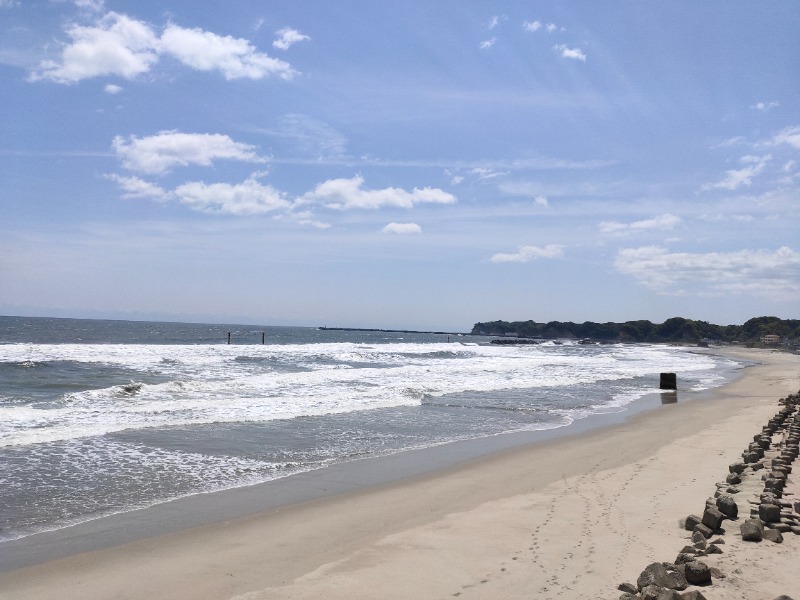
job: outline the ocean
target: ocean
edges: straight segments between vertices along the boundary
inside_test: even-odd
[[[9,317],[0,317],[0,542],[192,495],[256,484],[339,463],[505,433],[560,428],[592,414],[624,411],[635,400],[659,391],[659,372],[678,372],[681,394],[706,391],[731,379],[742,363],[687,348],[640,344],[593,345],[564,340],[531,345],[492,345],[489,338],[465,335],[374,331],[347,331],[310,328]]]

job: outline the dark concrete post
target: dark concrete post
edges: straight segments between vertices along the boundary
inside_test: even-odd
[[[660,389],[665,390],[677,390],[677,379],[675,373],[660,373]]]

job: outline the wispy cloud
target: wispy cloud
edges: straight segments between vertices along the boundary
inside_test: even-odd
[[[526,31],[533,32],[539,31],[543,26],[541,22],[537,20],[532,21],[526,21],[523,23],[523,27]]]
[[[766,295],[782,292],[800,292],[800,253],[784,246],[775,251],[765,250],[743,250],[732,252],[690,253],[672,253],[662,247],[648,246],[619,250],[615,260],[615,267],[621,272],[632,276],[646,287],[664,294],[683,293],[681,286],[692,285],[707,293],[736,293]]]
[[[299,42],[312,39],[309,36],[302,34],[298,31],[290,28],[285,28],[276,32],[277,39],[272,43],[273,47],[283,50],[288,50],[293,45]]]
[[[578,60],[585,62],[587,58],[586,54],[582,50],[578,48],[570,48],[564,44],[560,44],[553,47],[555,50],[559,51],[562,57],[571,59]]]
[[[483,41],[479,44],[480,49],[489,49],[493,47],[496,43],[498,38],[494,37],[490,39]]]
[[[562,257],[564,252],[564,246],[554,244],[550,244],[545,246],[521,246],[516,253],[498,253],[493,255],[490,260],[495,263],[505,263],[510,262],[521,263],[525,263],[540,259],[553,259]]]
[[[269,76],[289,79],[296,74],[289,64],[258,51],[248,40],[221,35],[200,29],[188,29],[170,23],[159,36],[148,23],[114,12],[109,12],[97,18],[92,25],[69,24],[65,31],[70,41],[64,44],[59,61],[45,60],[28,75],[31,81],[47,80],[63,84],[72,84],[95,77],[114,76],[130,79],[149,72],[162,56],[166,55],[193,69],[204,71],[218,71],[228,80],[241,78],[260,79]]]
[[[393,222],[386,225],[381,231],[386,234],[405,235],[421,234],[422,230],[421,226],[415,223],[399,223]]]
[[[741,158],[740,162],[747,165],[740,169],[734,169],[726,171],[725,177],[721,180],[714,183],[704,184],[701,188],[702,192],[716,189],[731,190],[735,190],[743,186],[750,186],[753,178],[763,172],[767,164],[771,159],[770,155],[758,157],[748,155]]]
[[[220,134],[183,133],[175,131],[162,131],[155,135],[140,138],[134,135],[129,136],[127,140],[121,136],[113,138],[112,147],[124,168],[133,171],[151,174],[163,174],[175,167],[193,165],[210,166],[216,160],[233,160],[254,163],[261,163],[267,160],[258,155],[254,146],[232,140],[229,136]]]
[[[122,87],[114,84],[108,84],[104,87],[104,91],[109,94],[114,95],[115,95],[119,93],[124,89]]]
[[[769,102],[758,102],[755,104],[750,106],[750,108],[755,110],[762,111],[768,111],[781,105],[776,101],[771,101]]]
[[[672,230],[681,222],[680,218],[668,212],[651,219],[641,220],[626,224],[613,221],[606,221],[599,224],[599,229],[602,233],[611,234],[619,234],[629,232],[652,230]]]

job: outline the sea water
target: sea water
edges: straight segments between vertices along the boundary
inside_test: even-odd
[[[463,335],[373,331],[339,331],[311,328],[0,317],[0,540],[8,540],[194,494],[256,484],[341,462],[510,432],[560,428],[591,414],[619,411],[638,398],[658,391],[659,372],[679,372],[682,391],[702,391],[723,384],[741,364],[723,357],[693,352],[688,348],[640,344],[592,345],[567,340],[530,345],[493,345],[488,338]]]

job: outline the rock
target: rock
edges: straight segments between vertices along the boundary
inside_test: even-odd
[[[757,471],[762,469],[764,468],[764,464],[761,462],[756,462],[751,465],[751,467],[753,471]]]
[[[743,461],[739,460],[729,465],[729,472],[734,473],[741,474],[745,470],[747,465]]]
[[[712,544],[719,545],[723,545],[725,544],[725,540],[721,538],[717,538],[717,539],[710,542]]]
[[[706,550],[706,554],[721,554],[724,552],[716,545],[712,544],[711,543]]]
[[[695,553],[686,553],[682,552],[677,555],[675,562],[676,565],[683,565],[690,562],[697,560],[697,557]]]
[[[708,527],[710,530],[715,531],[721,527],[722,522],[725,518],[724,514],[715,508],[711,507],[704,511],[702,520],[702,524]],[[779,512],[776,520],[779,520]]]
[[[760,542],[763,538],[763,534],[764,532],[763,527],[760,522],[753,519],[750,519],[740,525],[740,532],[744,541]]]
[[[711,583],[711,574],[708,565],[701,561],[694,561],[685,564],[685,576],[688,583],[695,585],[707,585]]]
[[[681,596],[683,600],[706,600],[705,596],[698,590],[693,590],[685,592]]]
[[[759,507],[759,518],[763,521],[769,523],[776,522],[780,521],[780,505],[762,503]]]
[[[617,589],[620,591],[625,592],[632,594],[637,594],[639,590],[636,586],[628,582],[624,582],[619,585]]]
[[[780,595],[774,600],[791,600],[793,599],[786,595]]]
[[[738,506],[735,500],[730,495],[721,495],[716,502],[717,508],[727,519],[738,519]]]
[[[702,542],[705,544],[705,539],[706,539],[702,533],[695,530],[692,534],[691,540],[695,543]]]
[[[657,600],[681,600],[682,598],[681,594],[674,590],[666,589],[661,592],[657,598]]]
[[[742,481],[741,476],[737,473],[730,473],[726,478],[726,483],[732,485],[737,485],[741,483]]]
[[[761,457],[758,452],[752,451],[745,453],[743,458],[745,463],[751,464],[759,461]]]
[[[776,543],[783,543],[783,538],[781,532],[776,529],[765,529],[762,535],[763,539]]]
[[[712,536],[714,532],[708,527],[701,523],[696,525],[694,529],[695,532],[699,532],[707,539]]]
[[[791,526],[790,529],[792,532],[793,533],[797,535],[800,535],[800,526]]]
[[[642,572],[637,580],[637,587],[642,593],[645,587],[652,586],[671,589],[683,590],[687,587],[687,583],[683,576],[675,570],[673,565],[672,570],[668,570],[662,563],[652,563]]]
[[[626,592],[619,597],[619,600],[638,600],[639,598],[638,594],[633,594]]]
[[[664,589],[654,585],[650,585],[641,590],[641,596],[642,600],[657,600],[659,595]]]
[[[684,525],[684,528],[689,531],[693,531],[698,524],[702,523],[702,519],[697,516],[692,514],[686,517]]]
[[[679,552],[682,554],[696,554],[698,549],[692,546],[684,546],[682,550]]]

